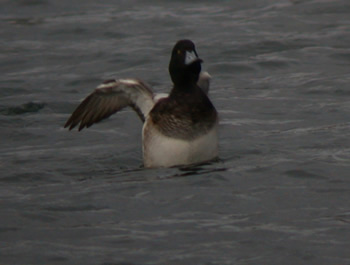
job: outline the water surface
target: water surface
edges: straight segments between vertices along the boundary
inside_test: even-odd
[[[331,1],[324,0],[204,1],[102,1],[4,0],[0,12],[0,136],[2,140],[0,147],[0,261],[1,265],[20,264],[97,264],[101,265],[182,264],[350,264],[350,165],[350,86],[350,4],[347,0]],[[62,126],[80,101],[105,79],[135,77],[145,80],[158,92],[170,91],[171,83],[167,70],[171,48],[181,38],[191,38],[196,44],[198,53],[204,60],[204,67],[213,77],[210,96],[220,114],[220,161],[195,167],[163,169],[142,169],[141,138],[142,124],[132,110],[126,110],[82,132],[68,132]]]

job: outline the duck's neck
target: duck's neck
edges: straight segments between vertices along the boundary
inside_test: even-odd
[[[201,61],[199,60],[189,65],[178,64],[174,63],[174,60],[171,60],[169,67],[169,72],[175,88],[184,89],[190,87],[195,87],[197,82],[199,78],[199,74],[201,70]]]

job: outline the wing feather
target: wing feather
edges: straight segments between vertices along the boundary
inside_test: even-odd
[[[118,111],[128,106],[133,107],[143,122],[148,113],[154,105],[153,94],[152,90],[144,83],[135,79],[125,79],[123,80],[109,80],[103,83],[95,89],[96,90],[86,97],[75,110],[67,121],[64,127],[69,127],[69,131],[79,125],[79,131],[86,127],[87,128],[100,121],[107,118]]]
[[[89,95],[85,98],[75,110],[65,124],[64,128],[68,127],[71,130],[79,125],[78,129],[79,131],[86,127],[87,128],[100,121],[107,118],[113,114],[126,107],[129,106],[133,108],[143,122],[155,103],[160,98],[168,96],[166,94],[154,95],[150,87],[141,81],[134,79],[121,79],[119,80],[108,80],[104,82],[99,86]],[[208,93],[211,76],[206,72],[201,72],[199,77],[198,84],[207,95]]]

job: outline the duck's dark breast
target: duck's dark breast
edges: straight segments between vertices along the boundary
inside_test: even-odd
[[[160,100],[152,110],[150,116],[155,127],[163,134],[169,137],[186,140],[192,140],[207,133],[217,122],[217,113],[214,107],[208,98],[202,91],[196,91],[195,94],[187,92],[177,92],[176,94],[172,94],[167,98]]]

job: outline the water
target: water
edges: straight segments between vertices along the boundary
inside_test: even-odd
[[[6,0],[1,2],[0,21],[0,127],[1,142],[0,179],[0,261],[1,265],[18,264],[96,264],[100,265],[185,264],[350,264],[350,140],[350,47],[350,3],[346,0],[183,1],[98,1]],[[79,102],[104,79],[138,77],[150,83],[157,92],[167,92],[171,85],[167,69],[171,49],[177,39],[190,38],[196,43],[198,53],[204,60],[204,67],[213,77],[210,95],[220,114],[220,161],[191,168],[143,169],[141,155],[141,123],[131,109],[124,111],[99,124],[81,132],[69,132],[61,127]]]

